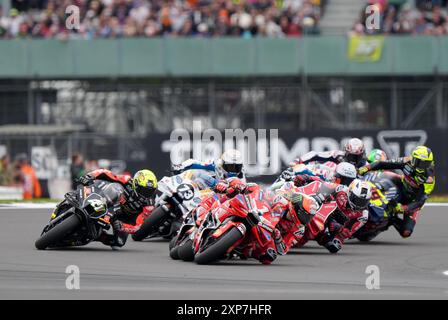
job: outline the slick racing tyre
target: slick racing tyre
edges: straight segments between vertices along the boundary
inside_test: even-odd
[[[194,260],[198,264],[209,264],[224,257],[229,249],[239,240],[244,236],[235,226],[226,233],[214,242],[214,243],[207,247],[202,251],[196,254]]]
[[[65,237],[74,231],[81,226],[81,222],[77,215],[73,214],[55,226],[47,232],[42,235],[35,243],[35,247],[39,250],[44,250],[49,247],[53,245],[53,246],[65,239]]]
[[[176,236],[172,238],[169,243],[169,250],[173,249],[176,244],[178,237],[179,236]]]
[[[132,235],[132,239],[135,241],[141,241],[148,237],[154,230],[156,228],[161,224],[166,215],[166,212],[161,208],[163,207],[158,207],[147,217],[139,229],[136,233]]]
[[[178,246],[178,257],[184,261],[193,261],[195,257],[193,247],[193,242],[190,238],[183,243]]]

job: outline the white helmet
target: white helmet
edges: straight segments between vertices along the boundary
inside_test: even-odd
[[[224,152],[220,158],[217,163],[217,168],[222,178],[239,177],[242,171],[243,167],[243,159],[241,153],[237,150],[232,149]]]
[[[372,188],[368,182],[356,179],[350,184],[349,188],[348,201],[352,209],[357,210],[362,210],[366,209],[372,196]]]
[[[365,148],[364,144],[361,140],[357,138],[353,138],[348,141],[345,146],[345,161],[346,161],[354,165],[358,165],[365,155]]]
[[[333,182],[338,184],[345,185],[347,186],[351,184],[354,179],[356,179],[357,175],[357,171],[354,165],[347,162],[342,162],[337,165],[333,177]]]

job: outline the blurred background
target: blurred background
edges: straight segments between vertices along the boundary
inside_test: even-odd
[[[271,175],[258,177],[254,170],[254,179],[268,181],[294,158],[310,150],[322,151],[337,148],[349,137],[361,137],[369,149],[382,148],[392,157],[403,156],[415,145],[425,143],[433,149],[436,158],[437,180],[436,194],[448,194],[447,172],[448,106],[448,29],[447,0],[123,0],[0,0],[0,198],[59,198],[71,187],[73,178],[95,168],[109,168],[118,173],[131,172],[143,167],[153,168],[161,178],[170,166],[170,133],[175,129],[192,130],[194,122],[201,124],[202,129],[279,129],[279,157],[271,167]],[[72,4],[79,8],[79,17],[65,10]],[[374,29],[366,28],[371,21],[378,22]],[[191,156],[188,149],[177,160]]]

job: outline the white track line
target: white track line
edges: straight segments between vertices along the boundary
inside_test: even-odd
[[[426,203],[425,206],[434,207],[448,207],[448,203]]]
[[[15,203],[11,204],[0,204],[0,210],[3,209],[48,209],[52,209],[56,207],[57,203]]]
[[[448,276],[448,270],[446,271],[445,271],[442,273],[446,276]]]

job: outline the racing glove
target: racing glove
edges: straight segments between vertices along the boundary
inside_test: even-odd
[[[85,186],[89,185],[94,181],[94,177],[89,174],[85,174],[77,179],[76,181],[81,184]]]
[[[223,181],[219,182],[215,187],[215,189],[214,187],[216,193],[220,193],[222,194],[226,193],[227,189],[228,189],[228,185],[227,182]]]
[[[358,174],[361,176],[365,175],[365,174],[371,170],[371,166],[369,165],[365,165],[367,166],[364,166],[358,169]]]

